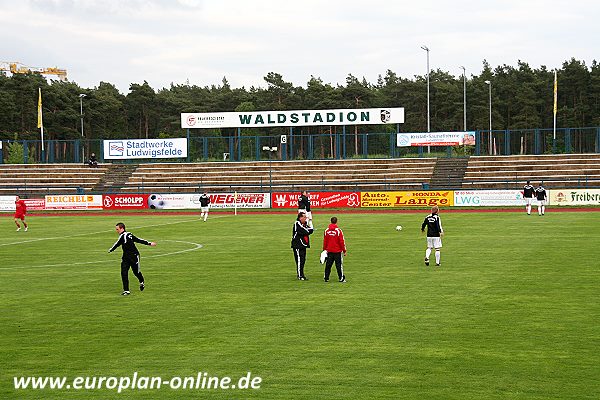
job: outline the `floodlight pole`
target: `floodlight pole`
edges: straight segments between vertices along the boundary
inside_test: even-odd
[[[268,151],[269,153],[269,192],[272,193],[272,153],[277,151],[278,149],[277,147],[263,146],[262,149],[264,151]]]
[[[425,50],[427,54],[427,130],[428,134],[431,130],[430,129],[430,75],[429,58],[429,54],[430,50],[427,46],[423,45],[421,49]],[[430,147],[428,144],[428,153],[430,153]]]
[[[80,102],[80,115],[81,127],[82,147],[81,151],[82,157],[82,162],[84,162],[85,164],[84,151],[84,127],[83,114],[82,99],[87,96],[85,95],[87,94],[79,94]]]
[[[488,144],[489,148],[488,150],[490,155],[492,154],[492,104],[491,91],[492,85],[491,81],[487,80],[485,82],[489,87],[489,140]]]
[[[466,107],[467,103],[466,102],[466,70],[464,66],[461,66],[461,67],[463,71],[463,131],[467,132],[466,121],[466,113],[467,115]]]

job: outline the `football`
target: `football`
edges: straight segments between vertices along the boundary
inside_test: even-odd
[[[153,194],[148,197],[148,205],[150,209],[160,209],[164,208],[165,204],[165,203],[161,196],[156,194]]]
[[[397,225],[395,229],[398,231],[401,231],[402,230],[402,226],[398,225],[398,227]]]

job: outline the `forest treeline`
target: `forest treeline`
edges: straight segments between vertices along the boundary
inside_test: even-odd
[[[83,98],[84,130],[86,139],[180,137],[186,134],[180,127],[180,112],[201,112],[396,107],[405,107],[405,123],[399,128],[405,132],[427,131],[427,91],[426,76],[404,78],[389,70],[373,83],[348,74],[344,85],[331,85],[312,75],[304,88],[295,86],[278,73],[270,72],[264,77],[265,87],[232,88],[225,77],[220,84],[202,87],[186,84],[155,90],[147,82],[131,84],[127,94],[123,94],[111,83],[101,82],[97,88],[83,88],[73,82],[48,81],[42,76],[35,74],[0,74],[0,139],[38,139],[37,122],[38,88],[42,88],[45,135],[49,139],[80,139],[80,94],[87,95]],[[466,81],[467,103],[467,130],[489,129],[489,87],[484,81],[491,80],[493,129],[551,128],[553,124],[553,93],[554,71],[543,66],[534,70],[524,61],[515,66],[503,65],[492,69],[484,60],[481,74],[467,76]],[[570,59],[558,71],[558,127],[579,127],[600,126],[600,66],[595,60],[590,67],[580,60]],[[463,131],[463,78],[438,69],[430,72],[430,115],[432,131]],[[193,136],[226,136],[235,134],[235,130],[194,130]],[[274,135],[286,132],[285,128],[249,129],[244,134]],[[329,132],[329,127],[302,127],[302,134],[316,134]],[[360,132],[382,132],[383,126],[360,126]]]

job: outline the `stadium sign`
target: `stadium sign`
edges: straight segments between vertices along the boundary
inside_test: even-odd
[[[600,205],[600,189],[559,189],[549,191],[549,199],[551,204],[555,204],[561,206]]]
[[[400,192],[361,192],[361,207],[372,208],[412,207],[427,207],[436,205],[441,206],[453,206],[454,202],[453,191],[402,191]]]
[[[397,133],[397,147],[422,146],[444,146],[467,145],[475,145],[475,131],[470,131],[468,132],[439,132],[417,133]]]
[[[309,196],[311,207],[328,208],[358,208],[361,204],[360,200],[361,196],[360,192],[310,192]],[[299,192],[276,192],[272,194],[272,208],[298,208]]]
[[[287,126],[285,127],[304,126],[355,125],[366,125],[381,124],[404,123],[404,108],[369,108],[365,109],[340,109],[318,110],[270,111],[244,112],[198,113],[181,113],[181,127],[185,129],[190,128],[247,128]]]
[[[209,194],[211,202],[210,209],[233,208],[270,208],[270,193],[217,193],[219,194]],[[149,209],[200,209],[200,194],[152,194],[148,196],[147,204]]]
[[[93,209],[102,209],[102,195],[47,195],[45,198],[45,206],[46,210],[70,210]]]
[[[454,205],[459,207],[464,206],[523,206],[525,203],[522,190],[477,190],[473,191],[454,191]]]
[[[127,194],[112,194],[108,195],[103,195],[102,199],[103,209],[148,209],[148,194],[137,194],[133,195]]]
[[[187,138],[177,138],[175,139],[138,139],[132,140],[128,139],[118,140],[104,140],[103,147],[104,159],[147,159],[170,158],[183,158],[187,157]]]
[[[8,196],[0,196],[0,211],[15,211],[16,207],[15,202],[16,196],[12,195]]]

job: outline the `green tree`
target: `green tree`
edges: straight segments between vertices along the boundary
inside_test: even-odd
[[[142,85],[134,83],[130,85],[130,92],[126,97],[125,105],[128,113],[128,120],[130,124],[130,129],[137,131],[137,137],[142,138],[150,138],[150,128],[157,128],[157,111],[155,101],[156,94],[145,80]],[[153,135],[157,135],[156,130]]]

